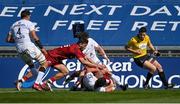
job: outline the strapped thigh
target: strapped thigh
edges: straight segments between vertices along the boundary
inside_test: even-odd
[[[33,65],[33,60],[32,62],[33,59],[32,58],[27,51],[29,50],[26,50],[21,53],[19,53],[19,55],[24,62],[29,65]]]

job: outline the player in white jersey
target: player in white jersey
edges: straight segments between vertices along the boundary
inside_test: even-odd
[[[111,62],[110,61],[102,47],[94,40],[91,37],[90,39],[88,33],[84,32],[80,32],[77,36],[77,38],[82,39],[88,39],[88,43],[86,47],[83,51],[83,52],[85,55],[89,60],[90,61],[93,63],[102,64],[102,63],[99,59],[96,54],[96,51],[98,51],[100,55],[104,57],[107,61],[107,62]],[[128,85],[127,84],[123,85],[120,82],[120,78],[117,76],[110,72],[109,71],[107,68],[104,68],[105,71],[109,73],[111,77],[115,82],[118,85],[124,90],[126,90]],[[72,76],[68,77],[70,78],[67,78],[65,82],[67,83],[68,82],[72,79],[74,78],[72,77],[76,77],[78,74],[74,73],[76,74],[72,74]],[[96,70],[95,68],[91,69],[93,68],[90,69],[92,73],[93,72]],[[90,68],[86,68],[87,70]]]
[[[111,60],[109,60],[101,46],[94,40],[92,38],[88,38],[88,44],[84,50],[83,51],[83,52],[86,56],[87,57],[94,61],[95,63],[99,63],[100,65],[101,62],[98,58],[96,54],[96,49],[108,62]]]
[[[86,72],[86,73],[83,78],[83,84],[85,88],[91,91],[107,92],[111,92],[114,91],[116,86],[115,85],[113,81],[109,78],[105,77],[101,77],[97,75],[96,76],[91,72]]]
[[[19,55],[26,64],[28,64],[30,69],[26,75],[21,79],[16,82],[16,87],[20,92],[22,83],[23,82],[31,77],[32,77],[33,74],[37,74],[37,78],[34,85],[33,86],[34,89],[38,90],[42,90],[39,84],[41,81],[42,77],[44,74],[44,72],[47,67],[47,63],[44,55],[42,54],[45,53],[46,53],[46,51],[41,44],[41,43],[35,32],[35,28],[34,24],[30,21],[30,12],[27,10],[25,10],[21,12],[21,20],[15,22],[11,27],[7,37],[6,41],[10,43],[15,43],[16,45],[17,51]],[[33,63],[33,60],[35,60],[39,62],[41,66],[40,67],[38,70],[40,71],[38,73]],[[30,37],[34,38],[35,44],[32,42]],[[38,49],[36,46],[36,45],[39,47]],[[41,52],[40,50],[41,48]]]

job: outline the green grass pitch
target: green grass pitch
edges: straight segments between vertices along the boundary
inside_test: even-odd
[[[0,91],[0,103],[180,103],[180,89],[167,89],[169,90],[161,89],[152,89],[148,90],[140,89],[129,89],[126,91],[117,91],[109,93],[95,92],[74,91],[70,91],[66,89],[57,89],[53,92],[40,92],[30,89],[23,89],[23,90],[19,92],[14,89],[5,89],[1,88]]]

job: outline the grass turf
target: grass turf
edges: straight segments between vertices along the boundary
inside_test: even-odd
[[[140,89],[129,89],[126,91],[117,91],[110,93],[91,92],[75,91],[71,91],[63,89],[57,89],[53,92],[40,92],[30,89],[24,89],[20,92],[19,92],[14,89],[9,89],[5,88],[7,89],[0,89],[0,103],[180,103],[180,89],[170,89],[166,90],[162,89],[152,89],[148,90]]]

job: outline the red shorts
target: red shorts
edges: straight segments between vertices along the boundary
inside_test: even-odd
[[[48,54],[45,55],[45,56],[48,63],[48,67],[53,66],[59,64],[63,64],[62,61],[63,60],[58,60],[52,57]]]

